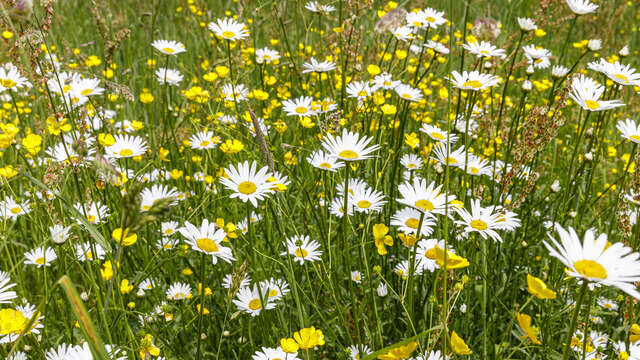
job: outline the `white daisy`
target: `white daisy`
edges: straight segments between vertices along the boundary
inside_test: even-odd
[[[402,198],[398,199],[399,202],[423,212],[426,214],[435,214],[444,215],[448,203],[455,199],[454,195],[447,196],[441,192],[443,185],[435,186],[435,182],[430,183],[427,187],[427,180],[415,178],[412,183],[406,181],[398,186],[398,190]]]
[[[148,146],[143,138],[137,136],[125,135],[115,135],[114,137],[115,141],[113,145],[105,147],[105,155],[110,158],[126,158],[144,155],[148,149]]]
[[[324,151],[320,150],[316,150],[307,157],[307,161],[316,168],[332,172],[336,172],[340,168],[344,167],[344,163],[336,158],[328,155]]]
[[[222,245],[222,242],[227,234],[223,229],[218,228],[215,222],[210,222],[205,218],[199,228],[186,221],[184,227],[177,230],[187,239],[187,244],[191,245],[192,249],[212,256],[213,263],[216,264],[218,258],[219,258],[229,263],[234,260],[231,249]]]
[[[368,159],[372,157],[371,153],[376,152],[379,148],[378,144],[367,147],[374,138],[365,136],[362,137],[358,134],[354,132],[350,132],[346,129],[343,129],[342,135],[336,137],[332,134],[328,134],[326,139],[324,139],[322,145],[329,155],[345,161],[356,161]]]
[[[44,266],[48,267],[57,259],[57,255],[55,251],[51,248],[43,247],[38,247],[27,252],[23,255],[27,258],[23,263],[30,265],[34,265],[38,268]]]
[[[168,55],[176,55],[186,51],[185,46],[181,43],[176,41],[166,40],[157,40],[152,43],[152,45],[154,48],[163,54]]]
[[[249,33],[247,29],[245,24],[237,22],[237,21],[231,18],[226,18],[222,19],[219,19],[215,22],[211,22],[208,26],[209,30],[219,37],[225,40],[233,41],[237,40],[241,40],[249,36]]]
[[[626,105],[621,100],[599,100],[605,90],[604,86],[599,84],[594,80],[581,74],[580,76],[573,78],[571,85],[571,92],[569,93],[569,97],[585,110],[590,111],[603,111]]]
[[[398,230],[406,234],[412,234],[417,236],[418,229],[420,226],[420,222],[421,212],[411,207],[407,207],[396,211],[396,212],[391,219],[390,225],[398,227]],[[432,234],[436,223],[435,218],[429,214],[425,214],[420,231],[420,236],[428,236]]]
[[[192,298],[192,289],[190,285],[186,283],[178,282],[174,282],[169,288],[166,292],[167,299],[172,300],[183,300]]]
[[[322,251],[317,249],[320,249],[320,244],[314,240],[310,240],[308,236],[304,235],[298,236],[296,235],[286,240],[284,244],[288,251],[280,253],[282,256],[291,255],[294,257],[294,261],[300,263],[302,266],[305,262],[314,262],[321,259]]]
[[[267,295],[263,293],[261,298],[261,295],[257,285],[254,285],[253,288],[248,287],[240,288],[233,302],[235,304],[239,311],[247,313],[254,317],[260,314],[263,309],[268,310],[276,307],[276,303],[270,300]]]
[[[181,74],[179,70],[163,68],[161,67],[156,70],[155,74],[158,82],[162,85],[167,84],[173,86],[178,86],[183,79],[183,75]]]
[[[220,178],[220,182],[229,190],[233,192],[230,197],[233,198],[239,197],[244,202],[249,201],[255,207],[257,207],[257,202],[266,198],[269,194],[273,193],[272,187],[267,180],[272,176],[267,167],[263,167],[257,171],[257,163],[246,161],[235,166],[231,165],[224,170],[228,177]]]

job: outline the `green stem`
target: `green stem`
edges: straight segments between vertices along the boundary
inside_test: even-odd
[[[581,306],[588,288],[588,282],[584,279],[583,282],[578,299],[575,305],[576,307],[574,311],[568,331],[567,336],[566,334],[562,359],[567,360],[569,355],[569,350],[571,342],[572,336],[576,329],[578,316],[580,311]]]

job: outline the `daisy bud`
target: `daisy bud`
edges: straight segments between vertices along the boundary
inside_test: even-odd
[[[529,18],[518,18],[517,20],[521,31],[525,32],[529,32],[534,30],[538,28],[537,27],[533,20]]]
[[[89,297],[90,296],[86,293],[88,292],[83,291],[80,295],[80,298],[84,301],[88,301]]]
[[[590,39],[587,45],[590,51],[599,51],[602,47],[602,41],[599,39],[592,39],[591,41]]]
[[[145,295],[145,294],[144,290],[140,289],[138,289],[137,293],[136,291],[136,296],[139,297],[144,297]]]
[[[225,330],[222,335],[226,337],[230,336],[230,332],[227,330]]]
[[[591,152],[587,153],[584,155],[587,160],[592,161],[593,159],[593,154],[594,153]]]
[[[521,243],[521,246],[526,248],[528,245],[528,243],[527,242],[523,240]]]
[[[486,61],[484,64],[484,68],[486,69],[490,69],[493,65],[490,61]]]
[[[532,82],[529,80],[525,80],[522,85],[522,90],[526,92],[533,90],[532,89]]]
[[[145,318],[145,322],[148,323],[152,323],[156,320],[151,316],[146,316]]]
[[[376,291],[378,296],[381,297],[385,297],[388,293],[387,287],[385,283],[381,283],[377,288]]]
[[[588,128],[586,131],[586,135],[588,136],[592,136],[593,134],[593,128]]]
[[[626,45],[621,49],[620,49],[618,53],[620,57],[625,57],[629,55],[629,49],[627,45]]]
[[[241,336],[241,337],[238,338],[237,342],[238,344],[242,344],[246,342],[247,340],[246,338]]]
[[[526,70],[526,74],[529,75],[533,74],[535,70],[533,66],[531,65],[529,65]]]
[[[569,69],[563,66],[558,65],[554,65],[552,68],[552,77],[557,78],[561,78],[565,76],[569,71]]]
[[[534,216],[538,217],[541,216],[541,213],[537,210],[533,212]]]
[[[460,307],[460,312],[465,313],[466,313],[467,309],[467,308],[466,304],[462,304]]]
[[[205,333],[201,333],[201,337],[200,335],[201,340],[205,340],[207,339],[207,335]]]
[[[553,192],[557,192],[560,191],[561,188],[560,183],[558,180],[555,180],[550,187]]]
[[[572,218],[575,218],[577,216],[577,212],[576,211],[572,211],[567,214]]]
[[[32,351],[30,350],[32,349],[31,346],[27,345],[25,345],[23,349],[26,352]],[[37,340],[40,341],[40,339]]]

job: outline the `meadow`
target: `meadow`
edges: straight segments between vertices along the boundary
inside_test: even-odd
[[[640,71],[640,10],[632,0],[440,0],[436,1],[324,0],[117,0],[0,0],[0,356],[10,360],[203,359],[305,360],[583,359],[640,360],[640,151]]]

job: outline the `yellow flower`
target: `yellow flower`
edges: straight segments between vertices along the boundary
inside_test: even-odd
[[[294,339],[301,349],[305,350],[316,346],[320,346],[325,344],[323,332],[319,329],[315,329],[313,326],[309,328],[303,328],[298,332],[294,333]]]
[[[418,347],[418,343],[414,341],[406,345],[398,347],[391,350],[385,355],[379,355],[376,359],[385,360],[393,360],[408,359],[413,351]]]
[[[103,265],[103,267],[100,271],[103,279],[108,281],[109,280],[113,277],[113,270],[112,265],[110,261],[106,261]]]
[[[55,135],[59,135],[61,131],[66,132],[70,131],[71,129],[71,124],[67,123],[67,118],[63,118],[58,121],[57,121],[55,117],[49,117],[46,119],[47,127],[47,128],[50,134]]]
[[[527,278],[528,292],[540,299],[554,299],[556,296],[556,292],[548,288],[546,284],[540,279],[529,274],[527,274]]]
[[[139,95],[139,99],[142,103],[146,104],[150,103],[154,101],[154,96],[150,93],[148,89],[143,89],[142,93]]]
[[[130,293],[133,289],[134,287],[127,279],[123,279],[121,282],[120,287],[120,291],[122,294],[126,294]]]
[[[244,147],[243,143],[241,141],[234,139],[229,139],[224,142],[224,143],[220,145],[220,150],[224,152],[226,154],[234,154],[240,152]]]
[[[116,243],[120,244],[123,246],[129,246],[135,244],[137,240],[137,234],[133,233],[129,235],[129,228],[124,229],[124,233],[122,229],[123,228],[117,228],[113,230],[112,235],[113,238]]]
[[[371,76],[375,76],[381,73],[381,71],[380,67],[374,64],[371,64],[367,66],[367,71]]]
[[[459,337],[457,333],[453,331],[450,338],[452,349],[457,355],[470,355],[473,353],[463,339]]]
[[[299,349],[299,347],[295,340],[291,338],[282,338],[280,341],[280,346],[284,352],[291,354],[292,354],[296,353]]]
[[[396,113],[397,109],[395,105],[389,104],[384,104],[380,108],[384,115],[392,115]]]
[[[141,359],[147,359],[147,354],[151,355],[151,356],[155,357],[159,356],[160,352],[160,349],[153,344],[153,338],[151,334],[146,334],[144,338],[141,341],[141,346],[139,354]]]
[[[446,270],[458,269],[463,268],[469,266],[468,260],[448,250],[446,252]],[[433,248],[428,250],[425,254],[426,258],[434,259],[438,265],[438,266],[443,267],[445,258],[445,251],[437,245]]]
[[[630,329],[629,341],[633,343],[640,341],[640,326],[637,324],[633,324]]]
[[[35,155],[41,150],[42,138],[40,135],[33,134],[29,134],[24,138],[22,140],[22,144],[26,151],[27,150],[31,155]]]
[[[224,78],[229,74],[230,70],[228,67],[220,65],[221,66],[216,66],[215,70],[218,75],[222,78]]]
[[[17,334],[22,333],[29,321],[29,319],[26,319],[22,313],[22,312],[12,309],[2,309],[0,312],[0,335]]]
[[[15,35],[10,31],[7,30],[3,31],[1,35],[2,35],[3,38],[8,40],[9,39],[13,37]]]
[[[542,344],[538,338],[539,330],[538,328],[531,325],[531,318],[529,315],[518,313],[517,318],[518,323],[522,330],[526,333],[526,337],[528,337],[533,343],[538,345]]]
[[[5,177],[3,178],[9,179],[17,175],[18,173],[14,168],[12,165],[7,165],[1,168],[0,169],[0,177]]]
[[[405,134],[405,143],[411,147],[413,149],[414,149],[420,144],[420,140],[418,136],[415,132],[413,132],[409,134]]]
[[[387,235],[389,229],[386,225],[382,224],[377,224],[373,226],[373,232],[375,244],[377,248],[379,255],[383,255],[387,254],[386,246],[393,246],[393,238],[389,235]]]
[[[96,56],[95,55],[91,55],[85,60],[85,64],[87,67],[91,67],[100,65],[101,64],[101,60]]]

